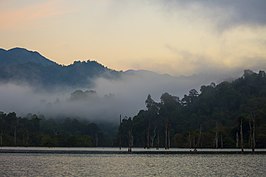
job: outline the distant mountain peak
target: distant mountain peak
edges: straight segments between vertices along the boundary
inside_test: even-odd
[[[43,56],[39,53],[35,51],[31,51],[24,48],[16,47],[8,50],[2,49],[0,49],[0,64],[9,65],[13,65],[29,63],[40,64],[44,66],[58,65],[56,63],[50,60]]]
[[[19,47],[15,47],[7,50],[8,51],[20,51],[33,52],[29,50],[24,48]]]

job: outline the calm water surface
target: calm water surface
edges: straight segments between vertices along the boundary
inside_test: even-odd
[[[198,154],[180,155],[160,155],[118,154],[110,154],[106,155],[100,154],[86,154],[84,155],[72,154],[6,154],[2,153],[0,156],[0,176],[72,176],[102,176],[106,177],[111,176],[115,177],[120,176],[134,176],[138,177],[145,176],[197,176],[266,176],[266,155],[242,155],[238,154],[234,155],[202,155]]]

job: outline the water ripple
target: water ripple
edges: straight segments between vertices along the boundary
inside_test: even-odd
[[[83,155],[67,154],[0,154],[0,176],[72,176],[100,176],[107,177],[148,176],[164,176],[162,177],[173,176],[265,176],[266,172],[266,155],[209,155],[201,155],[197,154],[185,155],[139,155],[135,154],[129,155],[125,154],[121,155],[115,154],[104,155],[98,154],[87,154]]]

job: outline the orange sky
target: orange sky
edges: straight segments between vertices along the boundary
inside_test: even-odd
[[[114,0],[98,0],[78,1],[56,0],[0,0],[0,47],[7,49],[15,47],[21,47],[38,51],[45,56],[61,64],[69,64],[76,60],[83,60],[94,59],[111,68],[119,70],[134,69],[146,69],[162,73],[168,73],[174,75],[188,75],[198,73],[210,69],[228,69],[265,68],[266,60],[266,25],[262,22],[254,25],[251,20],[256,21],[255,17],[246,20],[241,18],[241,8],[246,6],[232,4],[239,8],[232,9],[218,4],[202,4],[193,2],[184,4],[176,0],[170,5],[167,0],[122,1]]]

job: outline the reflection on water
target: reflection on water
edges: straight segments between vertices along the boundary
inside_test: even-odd
[[[234,155],[202,155],[196,154],[180,155],[157,155],[117,154],[111,154],[107,155],[99,154],[70,154],[0,154],[0,176],[115,176],[168,176],[264,176],[266,173],[266,155],[242,155],[238,154]]]

